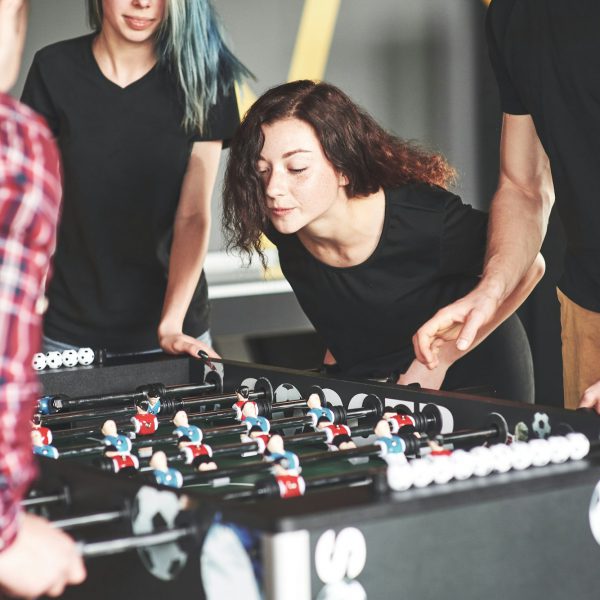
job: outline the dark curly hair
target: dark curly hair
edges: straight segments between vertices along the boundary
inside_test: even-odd
[[[269,224],[263,183],[257,171],[257,164],[264,142],[262,126],[287,118],[296,118],[309,124],[313,129],[323,149],[325,155],[336,171],[347,177],[346,192],[349,198],[365,196],[377,191],[382,187],[394,187],[409,183],[422,182],[447,188],[455,178],[456,172],[440,154],[427,152],[414,143],[405,141],[387,132],[367,113],[359,107],[340,89],[328,83],[299,80],[272,88],[260,97],[247,112],[232,141],[224,182],[223,197],[223,228],[229,250],[238,250],[250,257],[255,250],[264,262],[261,246],[261,235]]]

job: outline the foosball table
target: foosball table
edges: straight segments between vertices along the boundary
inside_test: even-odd
[[[116,359],[99,364],[41,372],[44,393],[31,435],[40,461],[40,477],[24,504],[71,533],[80,543],[88,568],[87,582],[64,593],[67,598],[171,598],[180,593],[198,598],[341,599],[420,599],[593,598],[600,582],[599,416],[586,411],[569,411],[462,394],[429,391],[375,382],[356,382],[305,372],[243,363],[150,355],[128,362]]]

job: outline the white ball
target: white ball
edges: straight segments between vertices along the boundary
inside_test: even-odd
[[[34,370],[39,371],[45,369],[47,365],[46,357],[44,353],[39,352],[33,355],[32,364]]]
[[[474,461],[474,475],[480,477],[484,477],[488,475],[493,471],[494,467],[493,457],[492,456],[489,447],[477,446],[468,451]]]
[[[469,478],[473,475],[475,466],[475,460],[466,450],[458,449],[453,451],[452,455],[449,457],[453,468],[454,477],[458,480],[465,480]]]
[[[55,351],[51,351],[46,354],[46,363],[49,368],[59,368],[63,365],[61,352]]]
[[[425,487],[432,483],[434,476],[434,472],[432,464],[430,461],[422,459],[417,459],[410,462],[413,474],[413,482],[414,486],[420,488]]]
[[[527,442],[532,454],[531,455],[532,465],[538,467],[542,467],[548,464],[551,459],[551,449],[547,439],[533,439]]]
[[[492,459],[494,472],[502,473],[507,473],[512,467],[512,454],[509,447],[505,444],[495,444],[490,447],[490,452]]]
[[[413,472],[409,463],[407,462],[401,464],[394,464],[387,467],[387,478],[389,487],[393,490],[398,491],[403,491],[407,490],[412,486],[414,478],[413,477]]]
[[[76,350],[72,349],[62,351],[62,361],[64,366],[68,367],[72,367],[78,364],[78,354]]]
[[[94,352],[91,348],[80,348],[77,352],[78,361],[80,365],[89,365],[93,363],[95,357]]]
[[[590,447],[590,441],[583,433],[569,433],[566,437],[569,443],[571,451],[570,456],[571,460],[581,460],[589,453]]]
[[[428,456],[427,459],[432,463],[433,473],[433,481],[437,484],[446,484],[453,478],[454,474],[453,468],[449,456],[441,455],[437,456]]]
[[[524,470],[531,466],[532,462],[533,453],[532,451],[526,442],[515,442],[510,445],[511,461],[512,468],[516,470]]]
[[[558,464],[566,462],[570,458],[571,450],[570,445],[566,437],[560,436],[552,436],[548,438],[549,447],[550,445],[551,459],[552,463]]]

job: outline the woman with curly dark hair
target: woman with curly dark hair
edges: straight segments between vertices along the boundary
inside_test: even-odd
[[[297,81],[268,90],[248,111],[232,142],[224,189],[224,225],[230,247],[248,255],[260,251],[263,232],[277,246],[283,271],[303,309],[328,347],[324,362],[345,375],[358,378],[391,378],[401,384],[416,382],[431,389],[483,388],[504,398],[533,402],[532,360],[525,332],[514,312],[543,274],[543,260],[539,257],[512,296],[507,299],[496,320],[478,337],[479,346],[466,355],[451,341],[438,345],[438,366],[430,370],[414,358],[412,334],[439,309],[474,287],[481,272],[485,250],[487,215],[466,205],[446,189],[456,175],[445,159],[389,134],[333,84]]]

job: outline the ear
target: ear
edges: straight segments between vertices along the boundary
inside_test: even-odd
[[[341,173],[338,176],[338,182],[341,187],[344,187],[348,185],[349,184],[349,180],[347,176],[345,174]]]

